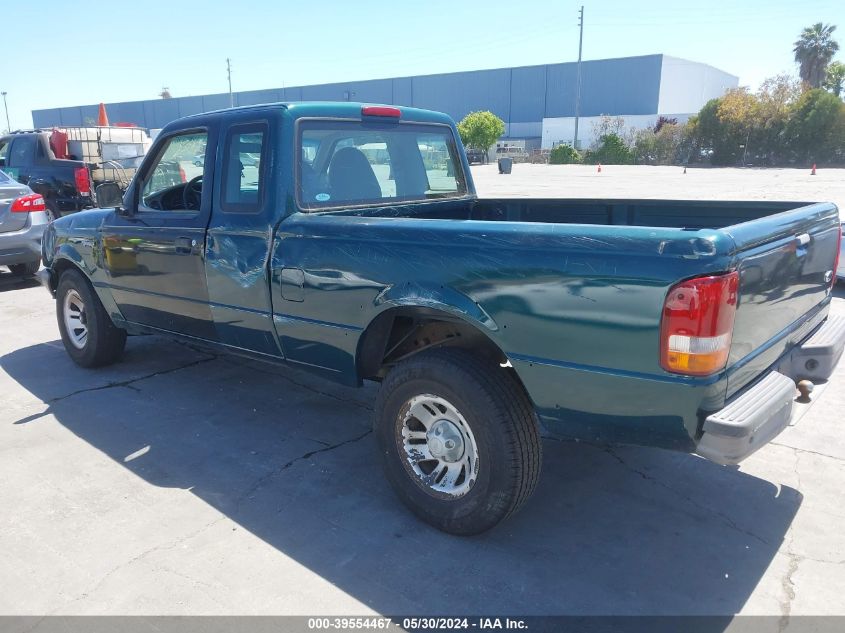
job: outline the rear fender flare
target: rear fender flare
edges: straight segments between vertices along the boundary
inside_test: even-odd
[[[477,327],[488,334],[499,331],[499,327],[495,321],[481,306],[466,295],[444,285],[427,285],[409,282],[387,288],[378,295],[374,302],[380,313],[387,309],[401,307],[427,308],[448,314]]]

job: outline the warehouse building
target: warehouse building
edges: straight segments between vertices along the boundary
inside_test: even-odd
[[[540,147],[549,148],[560,142],[571,142],[573,137],[576,94],[577,62],[554,64],[281,88],[233,93],[235,106],[290,101],[355,101],[404,105],[446,112],[457,121],[473,110],[491,110],[506,123],[505,138],[529,149]],[[592,140],[595,122],[603,115],[623,117],[627,128],[645,127],[654,124],[660,115],[683,120],[698,112],[707,101],[738,85],[738,77],[704,64],[659,54],[645,56],[586,61],[582,63],[579,144],[586,147]],[[147,129],[158,129],[179,117],[229,107],[229,93],[106,104],[110,121],[131,123]],[[32,111],[33,123],[37,127],[92,125],[97,120],[98,104]]]

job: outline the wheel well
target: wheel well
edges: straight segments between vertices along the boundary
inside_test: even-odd
[[[67,259],[63,258],[56,261],[50,266],[51,276],[51,289],[54,293],[57,289],[61,275],[69,269],[82,270],[75,263]]]
[[[358,346],[357,365],[359,377],[366,379],[381,380],[392,365],[424,350],[436,347],[457,347],[466,349],[497,364],[507,362],[506,356],[496,344],[477,327],[450,314],[427,308],[398,308],[379,315],[366,329]]]

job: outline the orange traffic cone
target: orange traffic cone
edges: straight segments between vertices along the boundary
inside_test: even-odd
[[[811,175],[816,175],[816,165],[817,164],[813,163],[811,173]]]
[[[598,163],[597,168],[597,173],[601,173],[602,172],[602,168],[601,163]]]
[[[109,126],[109,123],[104,103],[100,103],[99,106],[98,122],[97,123],[98,126],[107,127]]]

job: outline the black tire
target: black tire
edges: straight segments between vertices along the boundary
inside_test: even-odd
[[[52,222],[61,217],[56,204],[53,200],[48,199],[46,202],[46,212],[48,219],[48,221]]]
[[[126,332],[113,324],[89,282],[82,273],[74,269],[68,269],[62,273],[57,287],[56,300],[57,319],[63,343],[67,352],[74,362],[85,368],[99,367],[113,363],[121,357],[125,347]],[[87,335],[80,346],[74,343],[76,336],[68,331],[65,316],[66,299],[70,293],[76,293],[84,307],[80,312],[81,322],[87,329]]]
[[[440,348],[420,353],[399,364],[387,374],[376,400],[374,427],[386,477],[398,496],[418,517],[441,530],[458,535],[472,535],[486,531],[518,510],[531,495],[538,481],[541,464],[541,446],[539,428],[533,407],[522,388],[508,370],[461,349]],[[412,399],[430,394],[449,402],[463,417],[477,446],[476,477],[469,491],[456,498],[436,491],[414,472],[402,436]]]
[[[38,261],[22,264],[18,264],[10,265],[9,268],[13,275],[21,277],[29,277],[34,275],[39,269],[41,265],[40,259]]]

